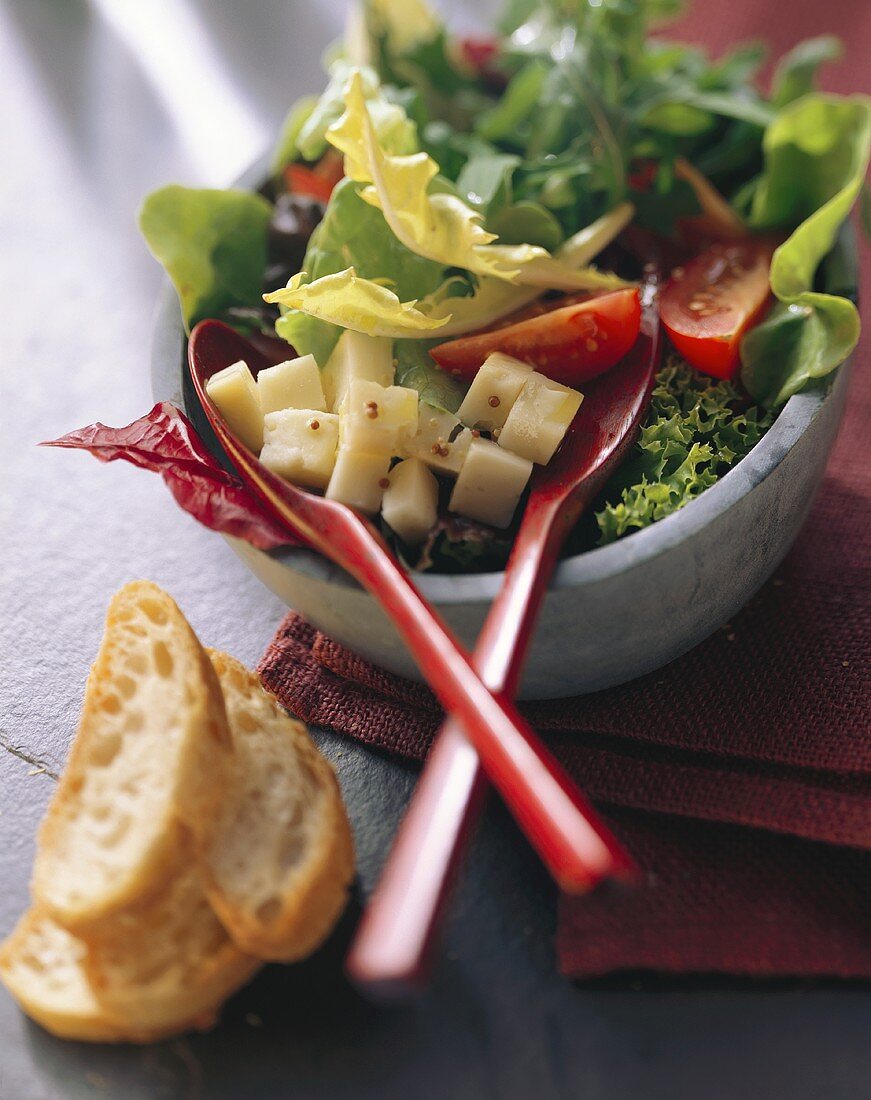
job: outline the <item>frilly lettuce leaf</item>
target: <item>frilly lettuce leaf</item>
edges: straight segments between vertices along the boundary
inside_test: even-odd
[[[758,442],[771,423],[771,416],[754,407],[746,408],[744,400],[730,383],[706,378],[675,359],[658,376],[645,426],[631,455],[605,489],[606,507],[596,514],[602,544],[647,526],[684,506],[721,477]]]
[[[417,131],[415,125],[402,109],[389,102],[383,94],[378,75],[372,67],[351,65],[345,59],[338,59],[330,66],[328,86],[299,127],[296,137],[295,146],[299,156],[308,161],[318,160],[328,148],[327,130],[340,119],[345,109],[344,92],[350,76],[355,73],[362,98],[367,101],[369,116],[375,133],[386,148],[395,153],[410,153],[417,149]]]
[[[441,328],[446,321],[428,317],[415,308],[417,304],[415,300],[403,302],[388,288],[375,281],[359,278],[352,267],[335,274],[328,275],[309,283],[304,282],[306,275],[302,272],[292,277],[287,287],[263,296],[266,302],[302,311],[314,317],[345,328],[376,336],[395,338],[414,336]]]
[[[378,335],[425,339],[437,328],[441,339],[479,329],[534,301],[542,291],[534,286],[514,285],[493,277],[479,280],[469,295],[470,282],[460,274],[447,277],[444,269],[407,251],[393,236],[375,210],[359,202],[355,184],[347,180],[338,187],[306,255],[306,276],[297,276],[291,294],[282,289],[264,297],[288,310],[276,323],[276,331],[301,354],[312,353],[323,366],[339,335],[336,325]],[[615,289],[627,285],[623,280],[583,265],[617,235],[633,214],[631,204],[623,204],[570,238],[558,252],[565,262],[580,265],[588,289]],[[371,314],[354,315],[355,305],[348,303],[338,319],[340,282],[330,283],[330,307],[326,310],[323,298],[304,296],[304,277],[323,283],[323,276],[342,274],[368,302],[377,301],[381,310],[378,332],[369,328]],[[353,281],[347,268],[337,273],[332,266],[358,256],[371,278],[366,280],[352,264]],[[395,292],[386,299],[380,273],[390,271]],[[415,299],[416,310],[412,313],[403,310],[399,295]],[[354,202],[366,212],[365,218],[357,218]],[[415,316],[422,319],[417,328],[413,323]],[[394,242],[386,247],[384,236]]]
[[[310,281],[354,267],[358,278],[378,279],[389,274],[391,289],[403,300],[423,298],[441,286],[445,276],[444,268],[409,251],[397,240],[378,211],[365,203],[358,195],[359,185],[345,178],[336,186],[322,220],[312,236],[302,265]],[[324,366],[341,332],[335,325],[298,310],[290,310],[283,314],[276,326],[277,333],[292,345],[299,354],[313,354],[320,365]]]
[[[230,308],[256,306],[259,302],[263,275],[267,259],[267,229],[271,214],[270,204],[259,195],[235,190],[193,189],[170,184],[146,196],[138,216],[139,227],[151,252],[165,268],[177,291],[185,324],[188,330],[201,319],[220,316]]]
[[[845,298],[812,290],[817,267],[830,250],[861,189],[871,153],[871,100],[861,95],[847,98],[810,94],[783,109],[764,137],[765,171],[754,198],[750,221],[756,229],[769,229],[801,223],[773,255],[770,275],[772,291],[780,302],[765,321],[750,332],[742,344],[742,380],[753,397],[768,406],[778,406],[813,380],[829,374],[850,354],[859,339],[860,323],[857,307]]]
[[[360,197],[381,211],[395,236],[410,250],[446,266],[462,267],[476,275],[547,288],[572,290],[590,286],[586,274],[550,255],[543,247],[528,244],[510,245],[493,244],[497,237],[483,227],[481,213],[449,191],[432,189],[440,166],[424,152],[401,156],[390,151],[379,136],[367,102],[362,75],[357,71],[351,73],[345,92],[345,114],[327,130],[327,138],[345,157],[345,175],[365,186]]]

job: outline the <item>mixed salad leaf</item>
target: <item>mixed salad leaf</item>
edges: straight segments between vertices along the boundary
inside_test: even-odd
[[[647,423],[635,453],[609,487],[596,517],[599,537],[607,542],[674,512],[711,484],[752,448],[787,398],[831,374],[856,345],[860,323],[847,280],[823,293],[818,282],[836,239],[862,190],[871,148],[871,100],[818,93],[818,69],[841,53],[838,40],[828,35],[802,43],[778,62],[767,94],[754,81],[765,51],[754,43],[712,60],[701,49],[659,37],[660,25],[679,10],[678,0],[509,0],[496,38],[470,41],[453,36],[424,0],[360,0],[343,46],[333,51],[325,90],[293,106],[271,160],[272,179],[261,195],[167,187],[146,199],[139,220],[146,240],[175,283],[188,327],[206,315],[269,328],[323,368],[344,329],[393,339],[398,384],[414,388],[434,408],[456,411],[464,386],[434,364],[428,352],[439,341],[493,326],[545,296],[580,291],[595,293],[627,286],[647,257],[690,256],[708,241],[776,237],[769,275],[774,305],[740,343],[741,374],[730,382],[715,382],[675,360],[661,373]],[[501,539],[464,536],[462,524],[444,523],[422,556],[440,567],[463,561],[471,568],[492,568]],[[276,226],[309,178],[317,184],[307,195],[321,218],[297,263],[275,253]]]

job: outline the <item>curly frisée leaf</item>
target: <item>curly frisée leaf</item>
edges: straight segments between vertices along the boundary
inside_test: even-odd
[[[676,358],[658,374],[645,426],[629,458],[605,488],[605,508],[596,514],[601,543],[608,543],[634,530],[643,528],[683,507],[721,477],[753,448],[771,424],[771,416],[752,406],[748,408],[738,391],[728,382],[714,380],[699,374]]]
[[[349,268],[305,284],[305,272],[293,276],[287,287],[263,296],[266,302],[297,310],[335,325],[370,335],[397,338],[415,336],[440,328],[446,323],[444,319],[430,318],[416,308],[416,301],[401,302],[397,295],[379,282],[359,278],[353,268]]]

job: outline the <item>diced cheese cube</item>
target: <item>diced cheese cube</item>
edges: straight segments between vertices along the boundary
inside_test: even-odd
[[[437,521],[439,487],[436,478],[419,459],[409,458],[395,465],[389,472],[389,486],[385,491],[382,506],[383,518],[402,540],[411,545],[421,543]]]
[[[354,450],[340,445],[335,466],[326,493],[327,498],[341,502],[366,513],[376,513],[380,508],[384,492],[388,485],[388,475],[391,459],[390,453],[373,453]]]
[[[362,380],[374,382],[387,388],[394,381],[393,343],[389,338],[373,337],[347,329],[342,335],[324,367],[322,374],[322,381],[328,409],[338,412],[353,381]]]
[[[328,485],[335,465],[339,431],[339,419],[337,415],[314,410],[286,409],[266,414],[264,421],[264,445],[260,457],[261,462],[274,472],[296,484],[311,488],[324,489]]]
[[[500,352],[494,352],[486,359],[474,379],[458,411],[459,420],[471,427],[479,427],[489,432],[502,427],[527,378],[532,372],[531,366],[517,359]]]
[[[504,450],[491,440],[478,438],[472,440],[465,461],[455,484],[449,505],[451,511],[503,529],[510,524],[520,498],[532,472],[531,461]]]
[[[498,442],[501,447],[541,465],[547,464],[553,456],[582,403],[583,395],[577,391],[557,383],[538,373],[534,373],[529,376],[498,437]]]
[[[397,386],[384,387],[375,382],[355,379],[351,384],[340,412],[341,445],[357,450],[398,455],[402,441],[416,433],[418,425],[418,394],[416,390]]]
[[[263,420],[257,384],[247,364],[241,360],[214,374],[206,383],[206,392],[217,407],[230,430],[243,444],[256,454],[261,450],[263,439]]]
[[[307,355],[286,361],[260,371],[257,380],[263,415],[289,408],[307,410],[326,411],[327,407],[321,380],[321,374],[314,356]]]
[[[459,473],[473,437],[471,431],[463,426],[458,418],[450,413],[421,402],[419,408],[418,431],[404,442],[403,451],[405,455],[419,459],[432,469],[445,474],[455,475]]]

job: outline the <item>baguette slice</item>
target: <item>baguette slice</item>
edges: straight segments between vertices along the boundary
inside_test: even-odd
[[[35,902],[63,926],[81,935],[92,932],[111,916],[160,888],[172,863],[184,822],[205,840],[229,773],[232,749],[220,687],[205,652],[174,602],[154,584],[136,581],[124,587],[111,601],[103,641],[87,682],[80,725],[65,769],[40,830],[32,887]]]
[[[93,1042],[151,1041],[163,1036],[126,1027],[113,1019],[98,1001],[86,977],[84,966],[86,951],[85,944],[60,926],[49,915],[32,908],[23,916],[14,930],[0,948],[0,977],[25,1013],[53,1035],[63,1039]]]
[[[188,835],[179,846],[177,864],[161,893],[138,907],[117,915],[109,928],[103,929],[99,938],[88,942],[83,967],[98,1002],[110,1017],[137,1032],[176,1034],[195,1028],[203,1031],[214,1024],[223,1001],[250,979],[262,963],[238,949],[215,914],[206,896],[201,871],[195,859],[193,839]]]
[[[304,725],[290,717],[254,674],[225,653],[209,651],[223,691],[233,740],[235,774],[226,798],[222,801],[210,842],[201,850],[209,900],[240,949],[263,958],[289,962],[308,956],[328,935],[345,906],[354,868],[353,838],[333,769],[313,744]]]

